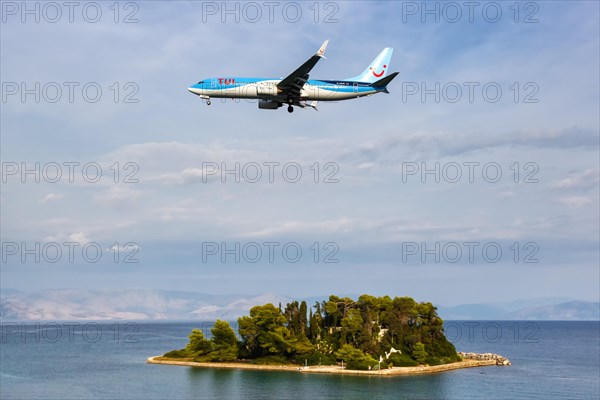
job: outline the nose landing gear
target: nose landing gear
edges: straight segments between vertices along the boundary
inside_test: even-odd
[[[288,112],[291,113],[294,111],[294,110],[292,105],[289,105],[287,109]]]
[[[200,98],[204,101],[205,101],[208,106],[212,105],[211,104],[211,101],[209,96],[201,95]]]

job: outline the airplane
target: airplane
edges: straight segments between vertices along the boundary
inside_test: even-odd
[[[211,98],[258,99],[258,108],[274,110],[280,108],[286,103],[289,114],[294,111],[294,106],[302,108],[310,107],[317,110],[317,101],[335,101],[351,99],[381,93],[388,93],[387,86],[400,72],[395,72],[387,76],[393,49],[386,48],[366,67],[364,71],[355,77],[339,80],[309,80],[309,74],[318,61],[323,58],[329,40],[326,40],[316,53],[287,77],[281,79],[229,77],[211,78],[200,81],[188,88],[190,92],[200,97],[207,105],[211,105]]]

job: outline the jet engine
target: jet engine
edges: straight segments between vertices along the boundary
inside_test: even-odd
[[[276,96],[281,90],[277,88],[277,86],[273,84],[265,84],[261,83],[256,86],[257,95],[260,96]]]
[[[258,108],[261,109],[269,109],[274,110],[280,108],[283,104],[280,102],[269,100],[259,100],[258,104]]]

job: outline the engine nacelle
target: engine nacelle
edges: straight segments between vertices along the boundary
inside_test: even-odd
[[[258,104],[258,108],[261,109],[269,109],[274,110],[280,108],[282,105],[282,103],[276,101],[266,100],[259,100]]]
[[[261,83],[259,83],[256,87],[258,97],[259,96],[276,96],[280,91],[275,84]]]

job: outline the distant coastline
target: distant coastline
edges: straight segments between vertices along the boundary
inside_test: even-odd
[[[482,354],[468,353],[475,358],[465,358],[461,361],[445,364],[432,366],[400,367],[396,367],[379,370],[354,370],[342,369],[340,365],[326,366],[311,366],[305,367],[291,364],[283,365],[261,365],[239,362],[196,362],[189,360],[176,359],[160,356],[148,357],[147,363],[152,364],[156,364],[186,366],[204,368],[233,369],[275,371],[283,371],[307,373],[330,374],[357,375],[377,375],[394,376],[409,375],[430,374],[465,368],[469,368],[500,365],[510,365],[509,360],[497,355],[491,355],[491,357]],[[508,361],[505,364],[503,360]]]

